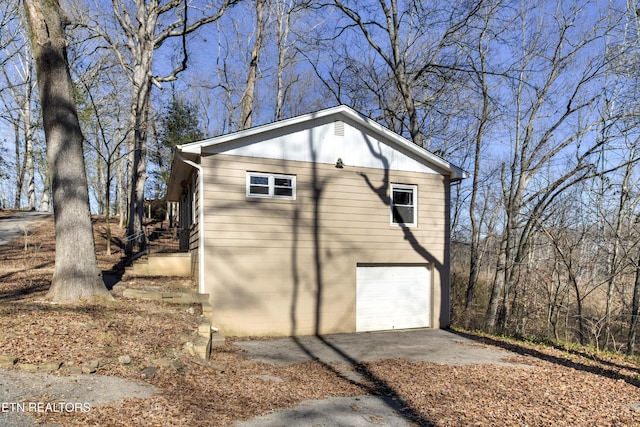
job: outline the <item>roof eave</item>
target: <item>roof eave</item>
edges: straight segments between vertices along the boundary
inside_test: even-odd
[[[382,136],[409,151],[433,166],[444,175],[449,175],[452,182],[467,178],[469,174],[438,156],[417,145],[364,115],[345,105],[341,105],[331,108],[271,123],[232,133],[178,146],[177,149],[181,152],[200,156],[202,151],[208,147],[221,144],[276,129],[334,115],[343,115],[357,123],[361,124],[373,132]]]
[[[172,163],[172,167],[168,183],[165,197],[167,201],[179,201],[183,190],[182,183],[185,180],[189,177],[192,171],[193,167],[187,164],[179,158],[179,156],[175,155]],[[198,156],[193,154],[184,154],[182,155],[192,161],[198,161]],[[177,146],[175,150],[179,150]]]

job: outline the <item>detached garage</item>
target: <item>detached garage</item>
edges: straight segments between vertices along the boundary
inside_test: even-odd
[[[198,278],[201,293],[208,294],[213,309],[212,322],[224,335],[300,335],[448,326],[450,285],[449,230],[450,184],[466,177],[464,171],[345,106],[337,107],[177,147],[167,198],[181,203],[180,226],[191,235],[183,243],[192,255],[194,273]]]

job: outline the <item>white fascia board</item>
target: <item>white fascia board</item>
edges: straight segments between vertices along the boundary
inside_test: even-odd
[[[430,165],[434,166],[438,169],[449,173],[451,180],[461,180],[469,177],[468,173],[446,161],[442,158],[417,145],[409,140],[394,132],[382,125],[348,107],[344,106],[344,110],[342,112],[354,120],[361,123],[371,130],[385,137],[385,139],[394,143],[426,161]]]
[[[248,129],[187,144],[177,146],[177,149],[184,153],[191,153],[200,155],[203,149],[209,147],[240,139],[262,133],[306,122],[312,120],[332,116],[345,116],[355,122],[384,137],[384,139],[391,142],[424,160],[428,164],[448,174],[453,181],[467,178],[469,174],[438,156],[415,144],[403,137],[345,105],[340,105],[331,108],[255,127]]]
[[[450,177],[455,180],[467,178],[468,174],[440,157],[419,146],[407,139],[372,120],[361,115],[354,111],[363,123],[370,129],[383,135],[387,141],[394,143],[425,161],[429,165],[433,166],[437,169],[449,173]]]

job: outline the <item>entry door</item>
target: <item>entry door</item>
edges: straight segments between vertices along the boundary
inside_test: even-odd
[[[357,267],[356,290],[356,331],[369,331],[429,327],[431,315],[431,275],[428,266],[364,266]]]

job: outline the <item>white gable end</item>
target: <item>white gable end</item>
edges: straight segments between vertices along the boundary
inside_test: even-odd
[[[438,172],[391,145],[344,122],[331,122],[281,135],[275,135],[266,139],[258,135],[207,147],[202,151],[211,154],[221,153],[232,155],[281,160],[335,164],[338,158],[341,158],[345,167],[360,167],[382,169],[398,170],[436,174]]]

